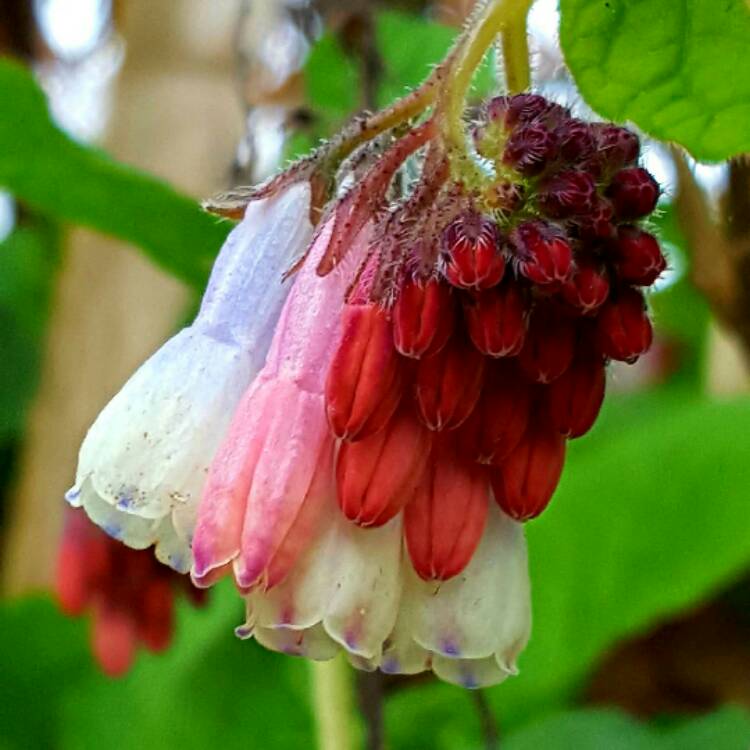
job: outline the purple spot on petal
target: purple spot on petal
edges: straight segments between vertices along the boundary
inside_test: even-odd
[[[253,633],[253,627],[246,624],[244,625],[238,626],[234,629],[234,633],[237,638],[244,640],[251,638]]]
[[[73,487],[65,493],[64,498],[68,503],[73,504],[80,498],[81,492],[80,488],[76,487]]]
[[[444,656],[454,658],[460,657],[461,652],[459,646],[454,640],[450,639],[444,639],[441,644],[441,652]]]
[[[469,672],[465,672],[462,676],[461,682],[463,686],[468,689],[478,689],[480,686],[474,675]]]
[[[121,527],[116,525],[110,524],[102,526],[102,528],[106,534],[115,539],[119,540],[121,539],[122,531]]]
[[[357,648],[357,642],[358,634],[354,631],[350,631],[346,633],[345,642],[348,648],[353,649]]]
[[[399,661],[391,656],[383,661],[380,668],[383,673],[390,674],[398,674],[400,667]]]

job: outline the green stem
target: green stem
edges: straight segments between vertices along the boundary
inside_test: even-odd
[[[317,729],[317,750],[352,750],[356,747],[354,714],[355,710],[352,673],[343,655],[339,655],[332,660],[320,662],[311,661],[312,700]]]

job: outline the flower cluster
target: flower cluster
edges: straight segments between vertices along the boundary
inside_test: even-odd
[[[67,513],[64,531],[58,554],[56,577],[56,592],[63,611],[70,615],[79,615],[90,609],[92,616],[92,648],[94,656],[105,673],[114,676],[122,674],[130,667],[139,644],[155,653],[168,648],[174,629],[174,599],[181,591],[197,606],[204,602],[206,594],[192,586],[188,580],[158,563],[150,552],[129,549],[108,536],[89,521],[83,512],[71,510]]]
[[[229,574],[246,599],[246,621],[236,632],[280,651],[324,660],[342,649],[356,667],[403,673],[432,669],[440,678],[469,687],[497,683],[513,672],[530,630],[529,580],[522,523],[546,508],[562,474],[566,441],[588,432],[603,401],[607,360],[633,361],[650,346],[652,332],[642,288],[654,282],[666,265],[656,240],[642,225],[659,198],[655,180],[638,165],[638,136],[616,125],[584,122],[542,97],[527,94],[488,101],[473,132],[475,154],[458,158],[434,117],[388,137],[385,151],[365,148],[339,171],[340,198],[318,202],[321,180],[305,182],[293,171],[249,207],[238,236],[223,249],[197,321],[152,358],[105,410],[83,443],[77,486],[68,496],[99,524],[134,547],[157,543],[157,555],[204,587]],[[294,260],[296,272],[287,298],[280,270]],[[313,236],[307,217],[323,209]]]

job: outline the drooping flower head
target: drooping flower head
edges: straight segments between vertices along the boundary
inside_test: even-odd
[[[246,600],[246,621],[235,632],[286,653],[326,660],[342,650],[356,667],[410,674],[430,669],[441,678],[470,688],[497,683],[516,671],[516,659],[528,640],[531,620],[524,523],[545,511],[563,473],[567,440],[582,436],[592,428],[603,400],[607,360],[633,361],[651,345],[651,326],[642,289],[655,281],[667,263],[643,223],[659,198],[654,179],[638,165],[639,138],[618,126],[585,123],[543,97],[527,94],[490,100],[473,130],[475,156],[457,159],[437,116],[388,133],[341,164],[334,145],[262,187],[218,260],[198,318],[143,366],[100,416],[83,445],[77,483],[68,496],[111,534],[138,548],[155,544],[157,555],[204,587],[229,574]],[[296,259],[289,297],[281,276]],[[309,215],[321,216],[313,237]]]

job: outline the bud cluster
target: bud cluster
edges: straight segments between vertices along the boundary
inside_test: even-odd
[[[68,513],[58,557],[56,576],[56,591],[61,606],[68,615],[79,615],[90,608],[93,615],[92,650],[102,669],[111,676],[121,674],[129,668],[139,644],[153,652],[163,651],[171,641],[174,628],[174,597],[181,591],[195,604],[200,605],[205,600],[205,592],[194,588],[189,580],[160,564],[149,550],[130,549],[109,536],[90,521],[83,512],[75,510]]]
[[[643,292],[667,267],[657,241],[640,223],[655,209],[660,189],[651,174],[637,165],[640,139],[629,130],[612,124],[584,122],[539,95],[520,95],[490,100],[473,132],[477,154],[492,163],[494,177],[479,189],[470,190],[458,182],[418,187],[386,226],[417,226],[417,232],[382,232],[345,307],[342,338],[327,378],[326,399],[330,428],[341,441],[337,462],[338,501],[346,517],[363,526],[383,525],[404,508],[405,538],[415,569],[425,579],[446,579],[461,571],[474,552],[484,527],[490,486],[496,502],[512,518],[522,521],[538,516],[549,503],[563,470],[566,440],[584,435],[594,425],[604,397],[606,362],[613,359],[632,363],[649,348],[653,334]],[[425,207],[424,194],[434,201]]]

